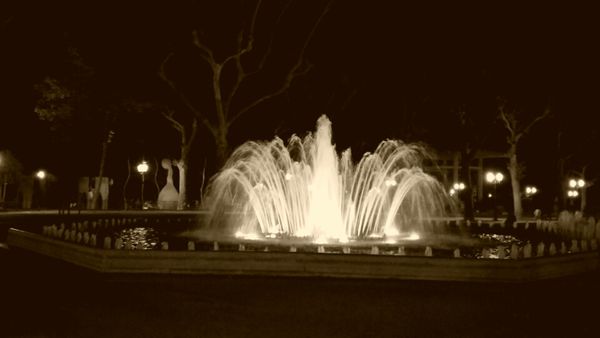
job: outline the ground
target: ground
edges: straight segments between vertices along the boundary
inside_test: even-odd
[[[563,279],[523,284],[500,284],[380,280],[212,276],[102,275],[47,258],[0,247],[0,280],[1,293],[0,337],[303,337],[486,337],[595,336],[597,316],[594,309],[600,302],[600,272]]]

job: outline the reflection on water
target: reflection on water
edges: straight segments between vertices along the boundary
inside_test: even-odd
[[[114,233],[115,245],[119,239],[122,241],[119,248],[127,249],[146,250],[158,249],[159,242],[160,244],[158,233],[155,229],[147,227],[137,227],[133,228],[129,228],[123,229]]]

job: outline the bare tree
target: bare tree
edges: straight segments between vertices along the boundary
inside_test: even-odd
[[[539,122],[549,116],[551,111],[548,105],[541,114],[535,116],[532,120],[527,123],[521,118],[519,109],[512,107],[508,107],[506,100],[499,98],[498,109],[499,117],[508,133],[506,141],[509,147],[507,153],[509,160],[508,169],[510,174],[513,193],[514,216],[518,219],[522,216],[522,209],[520,185],[520,181],[523,168],[518,161],[518,146],[523,136],[530,132],[531,128]]]
[[[182,210],[184,209],[187,201],[186,184],[186,177],[189,160],[189,155],[193,142],[196,138],[198,126],[197,118],[192,118],[191,129],[189,131],[185,128],[184,124],[175,118],[173,109],[168,109],[161,114],[170,122],[172,127],[180,134],[180,154],[179,159],[175,161],[179,171],[179,191],[177,209]]]
[[[221,165],[226,160],[229,150],[228,134],[231,127],[241,117],[258,106],[288,91],[295,79],[306,74],[311,70],[312,66],[306,59],[306,51],[317,29],[325,16],[329,11],[333,1],[328,2],[308,33],[299,51],[295,62],[288,70],[279,86],[270,92],[255,98],[248,103],[240,107],[233,105],[241,85],[252,76],[264,70],[268,57],[271,53],[273,46],[274,33],[269,36],[266,50],[252,70],[243,61],[244,57],[252,52],[255,48],[255,28],[262,1],[258,0],[253,12],[248,29],[242,27],[237,38],[237,47],[234,53],[220,59],[215,56],[215,52],[201,38],[197,30],[193,30],[193,42],[200,52],[201,58],[210,70],[212,95],[214,102],[214,107],[205,111],[193,104],[188,96],[183,93],[168,75],[165,68],[166,64],[171,60],[173,53],[169,54],[163,61],[159,70],[159,76],[176,92],[183,103],[194,115],[197,120],[208,130],[215,142],[216,148],[217,160]],[[224,70],[228,67],[234,67],[235,74],[233,84],[229,86],[224,86],[223,76]],[[275,23],[276,27],[279,23],[292,2],[288,2],[280,12]]]

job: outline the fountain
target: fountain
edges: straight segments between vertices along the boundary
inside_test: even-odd
[[[207,198],[209,213],[206,230],[202,236],[222,236],[233,235],[237,238],[255,240],[273,239],[319,243],[347,243],[351,241],[380,240],[387,242],[416,239],[438,219],[453,209],[451,200],[437,179],[423,171],[422,166],[427,155],[423,147],[394,140],[382,141],[373,153],[365,153],[357,164],[353,164],[350,148],[338,155],[332,141],[331,121],[325,116],[321,116],[317,122],[316,132],[303,138],[293,135],[286,144],[278,137],[269,142],[250,141],[237,148],[219,174],[212,180]]]
[[[36,222],[7,230],[8,246],[38,253],[101,272],[118,273],[235,274],[290,276],[309,276],[478,281],[525,281],[559,277],[599,269],[598,242],[600,238],[600,221],[564,214],[557,220],[518,221],[511,224],[478,220],[473,222],[447,218],[457,210],[442,185],[432,176],[422,170],[429,157],[421,146],[390,140],[381,142],[373,153],[365,153],[355,165],[349,149],[338,155],[332,142],[331,122],[324,116],[317,121],[316,131],[303,138],[292,136],[286,145],[279,137],[269,142],[247,142],[236,150],[221,171],[212,179],[203,210],[169,212],[132,211],[81,215],[59,215],[43,224]]]

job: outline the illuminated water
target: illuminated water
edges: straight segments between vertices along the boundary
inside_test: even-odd
[[[350,240],[383,239],[390,241],[401,239],[416,239],[437,217],[443,217],[450,206],[450,201],[442,185],[433,177],[422,171],[422,165],[426,155],[422,147],[393,140],[382,141],[373,153],[366,153],[358,163],[354,165],[349,148],[339,155],[332,143],[332,133],[331,122],[323,115],[317,122],[316,132],[303,138],[293,135],[286,145],[279,137],[269,142],[247,142],[234,151],[223,170],[212,180],[207,198],[207,206],[209,210],[208,228],[219,233],[248,239],[277,238],[285,239],[302,238],[315,242],[346,242]]]

